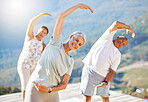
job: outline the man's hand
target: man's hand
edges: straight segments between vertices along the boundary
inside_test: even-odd
[[[35,82],[33,82],[34,85],[38,92],[39,91],[40,91],[48,93],[49,89],[47,87],[43,85],[39,85]]]
[[[135,36],[135,34],[133,30],[131,29],[126,29],[126,32],[128,35],[130,31],[132,37],[134,38]]]
[[[106,82],[102,82],[102,83],[95,85],[92,86],[96,87],[101,87],[107,85],[107,83]]]

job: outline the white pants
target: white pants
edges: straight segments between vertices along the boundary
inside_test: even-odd
[[[30,79],[27,85],[25,96],[25,102],[61,102],[59,100],[59,96],[58,92],[53,92],[49,93],[38,91],[37,90],[34,86],[32,81]]]
[[[18,65],[17,68],[20,79],[21,83],[21,89],[22,91],[27,89],[26,88],[28,82],[31,75],[34,70],[29,70],[25,68],[24,69],[22,65]]]

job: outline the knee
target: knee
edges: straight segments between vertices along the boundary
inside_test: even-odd
[[[90,102],[91,100],[91,96],[88,96],[84,95],[83,98],[83,102]]]
[[[109,102],[109,97],[101,97],[103,102]]]

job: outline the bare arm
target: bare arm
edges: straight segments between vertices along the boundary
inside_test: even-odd
[[[65,17],[66,17],[74,11],[79,8],[84,9],[89,9],[93,14],[93,10],[88,6],[83,4],[79,4],[75,6],[74,6],[59,14],[58,17],[54,30],[53,34],[53,38],[61,34],[62,33],[63,23]]]
[[[61,84],[57,86],[54,86],[52,89],[52,91],[57,91],[61,90],[66,89],[68,83],[70,78],[70,75],[66,74],[63,75],[65,76],[63,76]]]
[[[54,91],[52,92],[62,90],[66,88],[69,80],[70,79],[70,75],[66,74],[63,75],[65,76],[63,76],[61,84],[56,86],[52,87],[52,91]],[[35,84],[37,83],[33,82],[37,90],[40,91],[48,93],[50,90],[51,92],[50,88],[47,88],[46,86]]]
[[[110,68],[110,70],[105,79],[105,81],[109,82],[110,81],[111,81],[114,76],[115,72],[114,70]],[[107,85],[107,83],[105,82],[103,82],[97,85],[93,85],[96,87],[101,87]]]
[[[44,42],[43,43],[43,47],[42,52],[43,52],[46,46]]]
[[[30,37],[31,40],[34,36],[33,33],[34,23],[40,18],[44,15],[53,16],[48,13],[42,13],[38,15],[31,20],[28,26],[26,35]]]
[[[121,22],[117,21],[116,20],[113,24],[113,26],[110,31],[114,31],[118,29],[127,29],[127,35],[130,31],[132,37],[134,38],[135,36],[135,34],[131,27]]]

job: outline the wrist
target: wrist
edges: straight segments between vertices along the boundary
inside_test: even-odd
[[[106,85],[108,85],[108,81],[104,81],[106,80],[102,81],[106,83]]]
[[[52,88],[49,88],[48,93],[51,93],[52,92]]]

